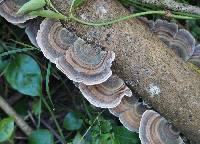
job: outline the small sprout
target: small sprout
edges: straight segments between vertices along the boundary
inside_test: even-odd
[[[131,97],[132,95],[132,94],[131,90],[127,87],[123,81],[123,80],[116,76],[111,76],[108,80],[100,84],[96,85],[89,86],[82,83],[79,86],[79,88],[83,95],[89,102],[97,107],[106,108],[111,108],[116,107],[120,103],[122,98],[125,96]]]
[[[141,103],[137,101],[139,100],[134,96],[130,97],[131,98],[125,97],[123,98],[121,104],[116,107],[108,110],[112,113],[112,114],[118,117],[119,117],[120,122],[129,130],[134,132],[138,132],[139,130],[140,121],[143,113],[147,108]]]
[[[22,6],[18,11],[17,14],[23,15],[24,14],[28,14],[28,13],[42,8],[46,5],[46,1],[44,0],[31,0],[29,1]]]
[[[32,16],[20,14],[18,15],[17,13],[21,6],[25,4],[28,0],[2,0],[4,1],[0,1],[0,15],[6,19],[7,21],[12,23],[15,24],[23,23],[30,19],[32,19],[36,16]]]
[[[37,41],[38,46],[40,47],[45,57],[51,61],[51,62],[55,63],[56,59],[64,55],[65,55],[66,49],[67,51],[72,44],[77,40],[77,36],[76,36],[71,32],[62,26],[62,24],[58,21],[46,18],[41,24],[40,26],[40,30],[38,31],[36,39]]]
[[[139,136],[142,144],[182,144],[184,143],[181,137],[180,138],[180,133],[177,129],[158,113],[152,110],[146,110],[143,114],[140,123],[139,132]]]
[[[102,51],[100,46],[96,45],[87,44],[85,41],[80,38],[77,39],[72,47],[66,51],[66,55],[61,57],[56,60],[56,64],[57,68],[61,70],[68,78],[76,82],[81,82],[87,85],[92,85],[99,84],[106,81],[112,74],[111,67],[112,63],[114,60],[115,56],[114,52],[110,51]]]

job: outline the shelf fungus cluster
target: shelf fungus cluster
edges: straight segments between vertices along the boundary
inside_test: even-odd
[[[199,44],[197,44],[194,37],[192,36],[190,32],[184,29],[179,29],[177,24],[175,23],[171,23],[165,20],[157,20],[154,22],[145,18],[142,18],[142,20],[149,28],[152,32],[156,35],[170,48],[185,61],[190,62],[195,65],[199,67],[200,67],[200,48]]]
[[[83,39],[79,37],[71,30],[66,27],[58,20],[35,18],[32,22],[32,17],[24,15],[17,15],[16,13],[23,4],[27,2],[27,0],[4,0],[0,2],[0,15],[2,16],[10,22],[16,24],[20,24],[24,23],[26,32],[31,42],[43,52],[44,56],[57,66],[67,77],[75,82],[77,87],[79,88],[85,98],[92,104],[97,107],[108,108],[111,113],[116,116],[127,129],[134,132],[138,132],[141,140],[143,144],[179,144],[183,142],[180,136],[180,132],[175,129],[172,124],[168,123],[167,120],[162,117],[156,112],[152,110],[141,102],[139,100],[126,85],[123,80],[116,75],[112,74],[111,67],[115,57],[115,53],[112,51],[104,51],[102,46],[92,43],[88,43]],[[177,24],[168,22],[163,20],[149,21],[144,18],[142,20],[149,28],[156,35],[170,48],[174,50],[176,54],[177,54],[186,61],[190,62],[197,66],[200,66],[200,45],[197,44],[194,38],[187,30],[178,28]]]
[[[139,136],[142,144],[185,144],[180,136],[180,132],[177,129],[158,113],[152,110],[146,110],[142,116],[140,123],[139,132]]]

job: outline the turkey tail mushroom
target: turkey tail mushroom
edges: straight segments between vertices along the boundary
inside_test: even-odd
[[[43,20],[40,26],[40,29],[37,34],[36,41],[37,39],[37,43],[46,58],[50,60],[51,62],[55,63],[56,58],[58,58],[64,55],[65,55],[66,49],[67,51],[72,44],[77,40],[77,36],[65,28],[63,26],[60,21],[50,19],[46,18],[47,19]]]
[[[56,64],[57,68],[61,70],[68,78],[76,82],[80,82],[85,84],[88,85],[92,85],[99,84],[106,81],[112,74],[111,67],[112,63],[114,60],[115,56],[114,52],[110,51],[102,51],[100,46],[98,45],[92,44],[88,44],[83,40],[79,37],[74,43],[74,44],[71,48],[66,51],[66,55],[61,57],[56,60]]]
[[[32,19],[36,16],[22,15],[18,15],[16,14],[22,5],[26,3],[27,2],[29,1],[27,0],[2,0],[4,1],[0,1],[0,15],[5,18],[8,22],[15,24],[23,23],[30,19]]]
[[[195,47],[195,43],[196,43],[194,38],[191,34],[191,33],[184,29],[180,29],[176,34],[174,40],[173,39],[170,43],[170,46],[169,47],[173,49],[176,53],[178,55],[186,61],[191,57],[194,51]]]
[[[189,62],[190,62],[195,65],[199,67],[200,67],[200,44],[196,46],[193,54],[189,60]]]
[[[173,49],[177,55],[179,55],[182,59],[186,61],[193,55],[195,47],[195,40],[193,36],[187,30],[183,29],[178,29],[178,28],[177,24],[168,22],[169,21],[163,20],[156,20],[153,28],[150,28],[150,30],[160,38],[169,48]],[[147,22],[145,23],[151,23],[151,21]]]
[[[108,110],[112,113],[112,114],[118,117],[119,117],[120,122],[129,130],[135,132],[139,132],[140,121],[143,113],[147,108],[141,103],[137,101],[139,100],[135,97],[133,96],[129,98],[127,97],[123,98],[122,101],[117,107]]]
[[[115,107],[120,104],[121,101],[124,96],[132,97],[132,93],[131,91],[125,84],[122,79],[121,79],[115,75],[113,75],[106,81],[100,84],[96,85],[89,86],[82,83],[79,84],[79,88],[85,98],[92,104],[97,107],[106,108],[111,108]]]
[[[177,129],[158,113],[152,110],[148,110],[143,113],[142,118],[140,122],[139,132],[139,136],[142,144],[185,144],[180,136],[180,132]]]
[[[30,41],[34,46],[39,47],[36,40],[37,35],[37,31],[38,32],[40,28],[40,24],[41,24],[43,19],[38,17],[39,18],[36,18],[33,20],[28,21],[25,27],[25,32],[27,35]]]
[[[154,27],[152,29],[153,32],[165,43],[169,46],[170,42],[174,40],[173,39],[175,35],[178,31],[178,27],[175,23],[171,23],[164,20],[159,20],[161,19],[157,20],[156,20],[154,24]]]

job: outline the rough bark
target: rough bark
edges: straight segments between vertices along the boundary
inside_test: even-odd
[[[70,22],[72,23],[64,23],[68,28],[74,30],[76,34],[83,38],[89,42],[102,45],[107,50],[113,50],[116,54],[116,59],[112,67],[113,71],[129,84],[130,88],[138,92],[141,97],[146,101],[157,111],[163,116],[174,124],[186,136],[194,143],[200,143],[200,75],[189,67],[182,59],[175,55],[171,49],[166,48],[166,45],[163,43],[156,37],[136,19],[130,20],[104,27],[94,27],[88,26],[78,23]],[[123,6],[122,6],[115,0],[87,0],[87,2],[83,8],[77,10],[77,15],[86,21],[91,20],[102,20],[112,18],[121,15],[125,15],[128,13]],[[68,1],[54,0],[55,7],[64,13],[66,13],[66,5],[68,5]]]

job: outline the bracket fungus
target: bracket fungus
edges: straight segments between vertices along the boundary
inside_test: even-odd
[[[134,96],[133,96],[129,98],[128,97],[124,97],[122,100],[122,102],[116,107],[108,110],[112,113],[112,114],[118,117],[119,117],[120,122],[129,130],[134,132],[138,132],[139,130],[140,122],[143,112],[147,109],[146,106],[143,105],[143,103],[137,101],[139,100]]]
[[[193,55],[190,57],[189,62],[190,62],[199,67],[200,67],[200,44],[198,44],[195,48]]]
[[[178,29],[178,28],[177,24],[168,22],[169,21],[163,20],[156,20],[152,29],[150,26],[150,30],[155,34],[170,48],[178,55],[184,60],[187,61],[193,55],[196,48],[195,46],[196,42],[194,37],[191,34],[191,33],[184,29]],[[149,25],[147,24],[146,24],[147,26]]]
[[[123,97],[126,96],[130,97],[132,96],[132,92],[131,91],[125,84],[122,79],[115,75],[112,75],[108,80],[100,84],[96,85],[86,85],[82,83],[79,84],[79,88],[83,95],[89,102],[97,107],[106,108],[111,108],[115,107],[119,105]]]
[[[18,15],[16,14],[22,5],[26,3],[27,2],[29,1],[27,0],[2,0],[4,1],[0,1],[0,15],[5,18],[8,22],[15,24],[23,23],[30,19],[32,19],[36,16],[22,15]]]
[[[143,113],[142,118],[140,123],[139,132],[139,136],[142,144],[182,144],[184,143],[181,137],[180,138],[180,133],[177,129],[158,113],[152,110],[147,110]]]
[[[25,26],[25,32],[27,35],[30,41],[34,46],[39,47],[36,40],[37,33],[40,28],[40,25],[42,21],[42,18],[38,18],[40,17],[36,18],[27,22],[27,24]]]
[[[188,31],[184,29],[179,29],[179,30],[175,35],[174,40],[172,40],[169,46],[170,48],[174,49],[176,53],[186,61],[191,57],[194,51],[195,45],[195,40],[193,36]]]
[[[100,46],[99,45],[91,44],[87,44],[83,39],[79,38],[74,42],[74,44],[71,48],[66,51],[66,55],[61,57],[56,60],[56,64],[57,68],[61,70],[68,78],[76,82],[81,82],[87,85],[92,85],[99,84],[106,81],[112,74],[111,67],[113,60],[114,62],[115,56],[114,52],[110,51],[102,51]]]
[[[66,49],[67,51],[72,44],[77,40],[77,36],[75,35],[67,29],[63,27],[63,26],[60,21],[46,18],[45,21],[44,19],[40,25],[40,29],[37,34],[36,41],[37,39],[37,43],[46,58],[50,60],[51,62],[55,63],[56,58],[58,58],[64,55],[65,55]]]
[[[169,45],[172,40],[173,42],[173,39],[175,35],[178,31],[178,26],[174,23],[170,23],[166,21],[162,20],[158,19],[160,20],[156,20],[154,24],[154,26],[152,30],[162,41],[168,45]]]

